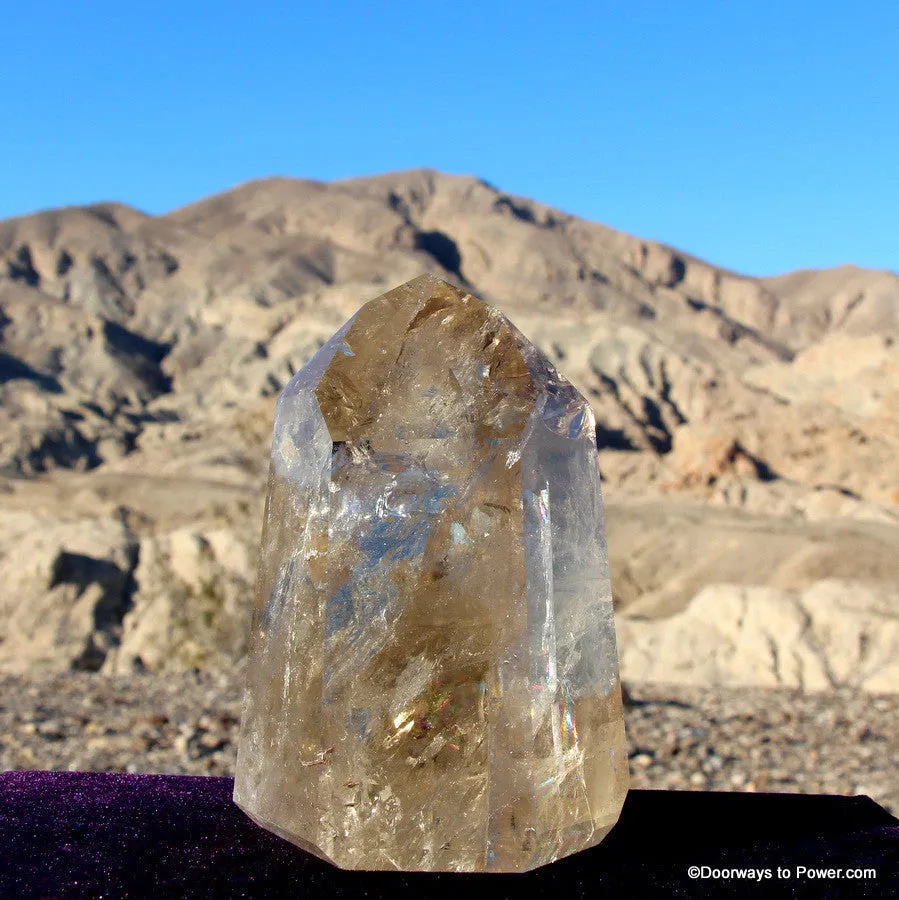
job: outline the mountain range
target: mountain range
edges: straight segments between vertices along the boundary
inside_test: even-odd
[[[844,684],[872,691],[899,691],[899,275],[849,266],[755,278],[722,269],[672,247],[629,235],[503,191],[477,178],[417,170],[328,183],[284,178],[257,180],[158,217],[115,202],[56,209],[0,222],[0,668],[15,672],[163,670],[234,665],[244,652],[275,396],[291,376],[362,303],[428,270],[501,308],[590,400],[596,415],[623,672],[633,680],[768,684],[826,690]]]

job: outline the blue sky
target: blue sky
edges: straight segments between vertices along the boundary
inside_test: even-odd
[[[644,237],[662,240],[725,267],[756,275],[845,263],[899,270],[899,5],[893,2],[693,0],[686,2],[449,2],[219,3],[159,0],[156,4],[30,0],[7,11],[0,65],[0,218],[52,206],[116,199],[157,214],[244,181],[273,174],[328,179],[422,166],[481,176],[495,185]]]

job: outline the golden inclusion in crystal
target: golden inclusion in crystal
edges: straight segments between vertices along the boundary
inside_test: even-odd
[[[587,402],[501,313],[451,285],[424,275],[366,304],[286,386],[278,400],[234,794],[235,802],[260,825],[345,869],[522,872],[596,844],[616,822],[628,787],[623,716],[593,417]]]

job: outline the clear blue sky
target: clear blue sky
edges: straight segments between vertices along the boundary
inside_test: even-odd
[[[255,2],[28,2],[8,7],[0,56],[0,218],[52,206],[116,199],[157,214],[249,179],[275,174],[327,179],[422,166],[481,176],[499,187],[642,236],[658,239],[735,270],[757,275],[847,262],[899,271],[899,4],[885,0],[691,0],[687,2],[464,2]]]

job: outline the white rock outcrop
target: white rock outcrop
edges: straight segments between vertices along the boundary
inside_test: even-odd
[[[802,591],[788,591],[771,587],[717,584],[702,589],[684,611],[668,618],[651,621],[619,616],[617,621],[622,672],[624,680],[702,685],[742,685],[797,688],[813,691],[826,691],[838,687],[851,687],[870,692],[899,692],[899,588],[830,579],[817,582]]]

